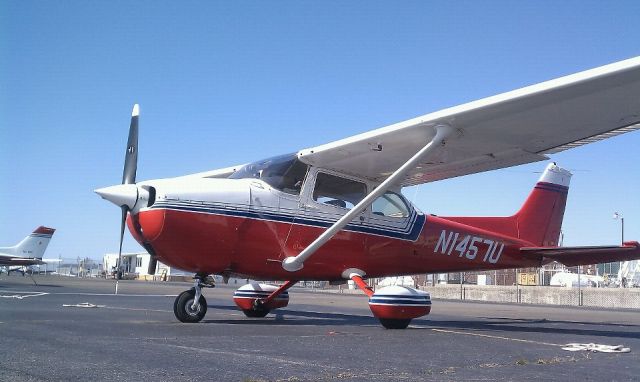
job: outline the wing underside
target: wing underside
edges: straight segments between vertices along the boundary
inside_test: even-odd
[[[458,136],[448,142],[447,146],[412,169],[401,183],[406,186],[549,159],[545,154],[551,154],[628,132],[640,129],[640,57],[623,61],[454,107],[320,146],[304,149],[298,152],[299,159],[309,164],[364,177],[381,182],[434,137],[434,127],[440,124],[447,124],[458,130]]]

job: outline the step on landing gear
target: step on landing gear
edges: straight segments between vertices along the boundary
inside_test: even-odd
[[[202,294],[202,288],[211,288],[216,287],[212,277],[204,274],[197,274],[194,278],[194,287],[179,294],[174,303],[174,314],[179,321],[186,323],[197,323],[203,319],[207,311],[207,304],[206,300]]]
[[[363,292],[369,296],[369,306],[373,314],[386,329],[403,329],[407,328],[413,318],[421,317],[430,313],[431,307],[430,294],[412,288],[401,286],[391,286],[383,288],[374,293],[371,287],[366,284],[360,275],[351,273],[350,277]]]

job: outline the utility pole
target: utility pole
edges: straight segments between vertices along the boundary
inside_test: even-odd
[[[613,217],[614,220],[620,220],[621,224],[621,245],[624,245],[624,218],[622,213],[614,212]],[[618,278],[619,278],[618,282],[620,282],[620,286],[622,286],[622,261],[619,262]]]

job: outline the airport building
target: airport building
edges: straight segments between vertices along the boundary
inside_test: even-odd
[[[169,266],[159,261],[158,261],[155,274],[149,274],[148,269],[151,257],[147,252],[140,252],[136,253],[122,253],[122,267],[124,274],[124,278],[163,281],[191,281],[193,274]],[[103,268],[108,276],[113,275],[117,268],[119,255],[116,253],[110,253],[103,256]]]

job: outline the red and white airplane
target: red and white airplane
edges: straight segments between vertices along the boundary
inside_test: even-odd
[[[16,245],[11,247],[4,247],[0,248],[0,266],[22,266],[39,265],[47,263],[42,258],[47,247],[56,229],[40,226]]]
[[[640,258],[640,243],[629,241],[618,247],[557,247],[571,174],[553,163],[549,164],[520,210],[509,217],[447,217],[424,214],[401,194],[402,187],[549,159],[550,154],[640,129],[640,56],[612,64],[450,108],[320,146],[248,164],[174,178],[136,182],[139,105],[134,106],[128,140],[122,184],[96,190],[99,195],[122,208],[121,243],[125,220],[132,235],[153,257],[150,271],[154,271],[156,260],[197,274],[194,287],[176,297],[173,312],[181,322],[198,322],[206,315],[207,305],[200,288],[210,286],[209,275],[239,275],[259,280],[288,280],[283,285],[247,284],[236,291],[234,301],[248,317],[261,317],[289,303],[287,289],[300,280],[326,280],[338,283],[351,279],[368,297],[372,312],[386,328],[406,328],[412,319],[430,313],[431,303],[429,294],[405,287],[386,287],[374,292],[366,283],[366,278],[426,273],[436,273],[540,266],[554,260],[568,265],[591,264]]]

